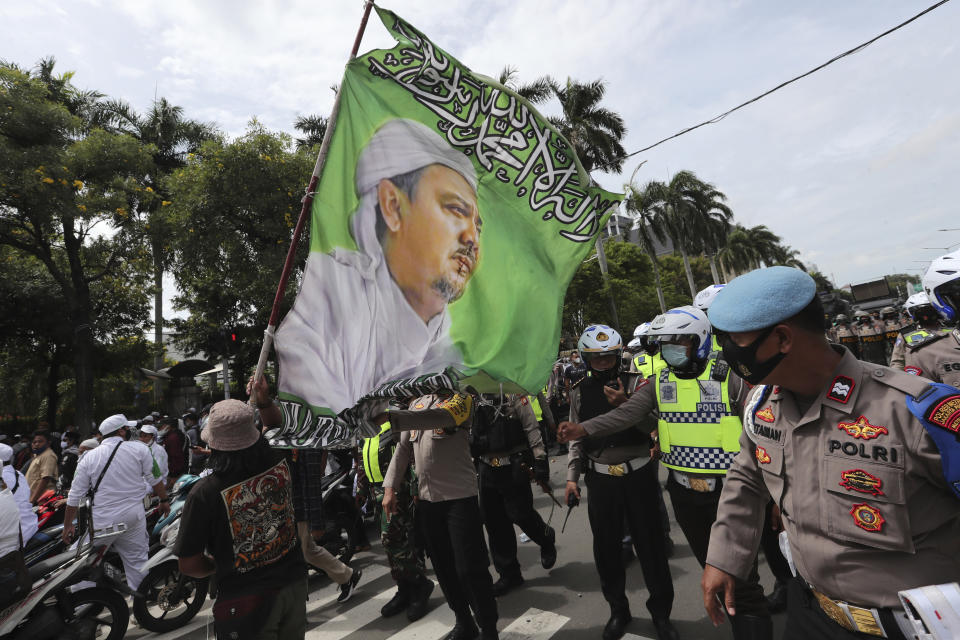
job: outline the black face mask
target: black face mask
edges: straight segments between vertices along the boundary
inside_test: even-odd
[[[782,351],[762,362],[757,362],[756,355],[760,345],[773,331],[775,327],[770,327],[765,330],[751,343],[745,346],[739,346],[725,333],[717,332],[719,342],[722,348],[724,358],[730,365],[735,373],[752,385],[758,384],[770,374],[786,356]]]

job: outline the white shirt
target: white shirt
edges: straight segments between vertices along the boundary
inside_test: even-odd
[[[0,491],[0,557],[19,549],[20,536],[18,510],[17,503],[9,487]]]
[[[90,451],[79,461],[67,500],[69,506],[78,506],[88,490],[95,485],[100,474],[114,450],[119,444],[119,448],[104,476],[94,499],[94,515],[98,521],[103,522],[113,515],[121,515],[137,504],[142,504],[144,483],[149,483],[152,487],[161,481],[153,477],[153,459],[148,448],[141,442],[125,442],[118,436],[103,438],[100,446]]]
[[[163,446],[158,444],[155,440],[146,445],[154,458],[160,471],[161,476],[158,481],[152,474],[150,480],[145,483],[146,494],[150,495],[156,482],[166,482],[169,473],[168,466],[168,455]]]
[[[284,319],[276,334],[276,345],[282,373],[280,388],[316,407],[323,407],[338,413],[380,385],[396,379],[426,373],[438,373],[450,366],[462,367],[462,357],[449,337],[450,320],[446,310],[425,323],[409,304],[390,274],[385,260],[366,274],[355,263],[353,252],[337,250],[334,255],[316,252],[309,255],[301,288],[293,308]]]
[[[18,506],[21,531],[25,543],[38,531],[38,519],[30,501],[30,490],[24,475],[9,465],[4,464],[2,472],[2,479],[12,493],[19,478],[19,485],[16,492],[12,494]]]

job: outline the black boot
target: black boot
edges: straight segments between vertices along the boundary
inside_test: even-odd
[[[787,606],[787,581],[777,580],[773,590],[770,595],[766,597],[770,613],[778,613],[784,611]]]
[[[443,640],[475,640],[479,635],[479,630],[470,614],[457,618],[455,625],[449,634]]]
[[[773,629],[772,620],[769,616],[765,617],[738,614],[730,617],[732,628],[733,636],[735,640],[771,640],[773,637]]]
[[[435,586],[433,582],[424,576],[421,576],[419,581],[410,587],[410,595],[407,607],[407,618],[411,623],[423,617],[428,611],[429,598]]]
[[[495,625],[482,628],[480,634],[480,640],[499,640],[499,635]]]
[[[626,627],[632,619],[632,617],[629,611],[613,611],[603,631],[602,640],[619,640],[625,633]]]
[[[396,594],[382,607],[380,612],[382,617],[390,617],[399,613],[408,607],[410,586],[404,581],[399,581]]]
[[[679,635],[669,619],[665,618],[661,619],[653,619],[653,623],[656,629],[658,640],[679,640]]]
[[[555,542],[555,530],[547,524],[546,531],[546,540],[540,551],[541,555],[541,564],[544,569],[549,570],[555,565],[557,557],[557,552]]]
[[[523,584],[525,579],[518,573],[515,575],[501,575],[497,581],[493,583],[492,590],[494,597],[499,597],[507,593],[514,588]]]

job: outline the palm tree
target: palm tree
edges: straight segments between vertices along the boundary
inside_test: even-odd
[[[529,84],[518,84],[517,79],[517,69],[507,65],[501,71],[497,79],[500,84],[512,90],[521,97],[534,104],[539,104],[544,102],[553,94],[551,79],[548,77],[542,77]]]
[[[777,244],[773,249],[772,256],[773,260],[772,264],[794,267],[807,272],[807,269],[803,262],[799,260],[799,252],[788,245],[782,244]]]
[[[758,268],[763,264],[776,264],[777,251],[781,238],[770,230],[764,225],[759,225],[749,228],[737,224],[727,237],[726,245],[718,252],[725,275],[729,269],[730,275],[734,275]]]
[[[666,306],[661,281],[659,266],[653,241],[655,237],[661,244],[665,241],[666,235],[662,227],[655,223],[655,214],[650,205],[654,201],[652,195],[648,193],[647,187],[640,189],[632,181],[624,186],[626,196],[624,203],[627,211],[634,215],[636,228],[641,247],[651,260],[661,313],[666,313]]]
[[[214,139],[218,133],[213,125],[184,118],[183,108],[172,104],[164,98],[155,99],[149,111],[143,115],[138,114],[124,101],[109,101],[108,106],[111,121],[115,128],[132,136],[145,145],[154,145],[153,161],[157,169],[156,175],[145,176],[144,181],[148,188],[154,192],[154,197],[146,198],[142,204],[148,220],[146,229],[151,247],[154,267],[155,345],[157,350],[154,366],[159,369],[162,365],[162,340],[163,318],[162,311],[163,289],[163,274],[172,262],[172,254],[165,245],[172,230],[162,207],[164,187],[162,183],[163,177],[186,165],[188,154],[196,153],[204,141]]]
[[[301,138],[296,138],[296,149],[299,150],[312,148],[314,146],[321,143],[326,132],[329,121],[328,117],[313,114],[315,115],[300,116],[295,120],[294,127],[305,135]]]
[[[681,254],[692,298],[696,296],[697,290],[689,260],[689,253],[697,254],[716,249],[728,226],[732,213],[724,203],[725,195],[717,190],[712,184],[701,181],[692,171],[678,171],[668,183],[651,181],[644,190],[647,195],[654,226],[663,228],[672,241],[675,249]]]
[[[566,84],[562,85],[549,78],[550,89],[559,101],[562,109],[562,116],[548,118],[573,147],[585,170],[590,173],[594,168],[621,173],[626,154],[621,142],[627,130],[623,119],[618,113],[599,105],[605,94],[605,84],[601,79],[584,84],[567,78]]]

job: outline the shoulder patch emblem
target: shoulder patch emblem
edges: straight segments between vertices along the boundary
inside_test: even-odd
[[[775,385],[773,388],[772,393],[775,394],[780,394],[781,390],[779,385]]]
[[[842,472],[840,486],[846,489],[863,493],[868,493],[874,496],[884,495],[882,488],[882,480],[861,469],[853,469]]]
[[[832,382],[830,390],[827,394],[827,398],[843,404],[846,404],[849,399],[855,384],[852,378],[845,376],[836,376]]]
[[[756,418],[768,423],[771,423],[775,421],[775,416],[770,407],[768,407],[755,413]]]
[[[755,453],[757,461],[761,464],[768,464],[771,462],[771,458],[765,448],[757,446]]]
[[[527,396],[523,396],[521,399],[521,403],[522,405],[526,405],[529,404],[529,401]]]
[[[960,433],[960,395],[954,395],[943,399],[930,410],[927,418],[931,423],[939,426],[956,433]]]
[[[904,366],[904,372],[913,375],[918,376],[922,375],[923,371],[919,368],[914,366]]]
[[[869,532],[880,532],[885,521],[879,510],[865,503],[854,505],[850,512],[853,517],[855,524],[862,529]]]
[[[416,410],[420,410],[424,409],[425,405],[422,401],[417,401],[419,402],[415,403],[414,408]]]
[[[881,435],[886,435],[889,433],[886,427],[878,425],[872,425],[866,417],[862,415],[854,423],[843,422],[838,423],[838,429],[842,430],[852,437],[867,440],[877,438]]]

